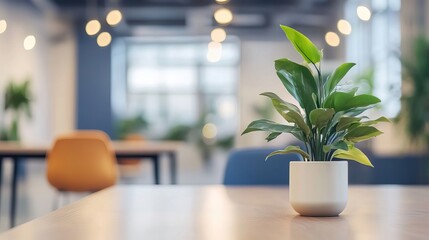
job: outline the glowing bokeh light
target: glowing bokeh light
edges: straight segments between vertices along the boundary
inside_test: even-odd
[[[97,38],[97,44],[101,47],[105,47],[109,45],[111,41],[111,35],[107,32],[102,32],[102,34],[101,32]]]
[[[122,13],[118,10],[113,10],[109,12],[106,17],[106,21],[109,25],[114,26],[120,23],[122,19]]]
[[[213,41],[208,44],[207,59],[208,61],[213,63],[217,62],[221,59],[222,53],[222,45],[223,44],[216,42]]]
[[[229,9],[225,8],[221,8],[217,10],[216,10],[214,14],[214,17],[217,23],[222,24],[229,24],[233,19],[233,15],[231,11]]]
[[[326,33],[325,37],[326,43],[330,46],[335,47],[339,46],[340,42],[340,38],[339,38],[338,34],[337,34],[334,32],[329,32],[327,33]]]
[[[0,20],[0,34],[5,32],[7,28],[7,21],[5,20]]]
[[[352,30],[351,24],[346,20],[342,19],[338,21],[337,26],[337,27],[339,31],[340,32],[345,35],[347,35],[351,34]]]
[[[224,29],[220,28],[217,28],[213,30],[212,29],[211,36],[212,41],[221,43],[222,42],[226,39],[226,33]]]
[[[100,31],[101,27],[101,25],[99,21],[97,20],[90,20],[86,25],[85,29],[87,34],[91,36],[96,34]]]
[[[208,50],[211,51],[221,51],[222,49],[222,44],[218,42],[211,41],[208,45]]]
[[[215,124],[211,123],[208,123],[203,126],[202,133],[203,137],[207,139],[212,139],[216,138],[217,134],[217,128]]]
[[[28,35],[24,40],[23,45],[25,50],[30,50],[34,48],[36,44],[36,39],[34,35]]]
[[[369,21],[371,17],[371,13],[370,9],[364,6],[358,6],[357,9],[357,14],[360,19],[364,21]]]

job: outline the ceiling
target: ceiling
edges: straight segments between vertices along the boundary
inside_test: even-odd
[[[234,15],[234,21],[226,27],[230,33],[241,36],[263,37],[276,36],[282,37],[281,32],[277,31],[279,24],[286,24],[298,28],[305,33],[321,34],[333,25],[341,15],[343,1],[339,0],[232,0],[224,5],[216,4],[215,0],[44,0],[51,3],[62,15],[82,23],[91,18],[103,18],[110,8],[119,8],[124,16],[124,21],[114,31],[124,35],[137,35],[141,32],[148,32],[164,34],[172,33],[197,34],[205,33],[217,25],[213,18],[213,12],[222,6],[230,8]]]
[[[84,6],[88,4],[97,4],[97,6],[102,7],[107,6],[111,4],[119,4],[124,7],[136,7],[159,6],[165,6],[169,7],[176,6],[184,6],[188,7],[205,6],[211,5],[215,3],[215,0],[51,0],[56,4],[61,7],[79,7]],[[300,1],[298,0],[232,0],[227,4],[231,6],[250,5],[277,5],[294,4]],[[314,2],[325,3],[330,1],[322,0],[317,1],[311,1]]]

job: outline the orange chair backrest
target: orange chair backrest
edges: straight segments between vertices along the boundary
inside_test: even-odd
[[[117,175],[116,158],[108,136],[103,131],[80,131],[58,137],[55,142],[53,147],[47,157],[47,176],[49,183],[59,190],[64,191],[75,191],[79,192],[88,191],[96,191],[114,185],[117,179]]]

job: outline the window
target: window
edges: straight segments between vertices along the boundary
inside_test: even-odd
[[[346,17],[350,22],[353,28],[351,35],[347,37],[348,42],[347,51],[347,58],[351,61],[357,63],[357,69],[362,78],[366,78],[367,82],[363,81],[359,81],[366,86],[361,86],[374,94],[382,100],[382,109],[383,115],[390,117],[396,117],[400,110],[401,86],[401,65],[399,57],[401,37],[400,28],[400,0],[371,0],[367,6],[371,8],[372,14],[370,21],[363,21],[358,19],[356,15],[356,9],[358,5],[362,5],[360,1],[348,1],[346,5]]]
[[[218,138],[227,137],[234,135],[237,127],[237,92],[239,53],[239,43],[237,39],[230,36],[228,41],[222,44],[222,58],[214,64],[206,59],[208,38],[160,39],[156,41],[141,39],[126,39],[115,47],[123,49],[124,53],[123,75],[126,77],[121,79],[126,85],[124,90],[125,94],[113,94],[113,101],[123,102],[116,107],[121,110],[117,117],[142,115],[150,126],[145,133],[148,137],[157,139],[162,138],[172,129],[177,126],[183,126],[194,127],[202,123],[211,123],[215,125]],[[123,101],[116,99],[123,97],[127,98]],[[119,74],[112,73],[114,77]]]

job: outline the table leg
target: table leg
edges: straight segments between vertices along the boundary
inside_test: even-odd
[[[176,154],[174,153],[170,153],[169,155],[170,175],[171,183],[175,185],[176,183],[177,185],[177,165]]]
[[[10,226],[11,228],[15,226],[16,209],[17,191],[18,169],[19,162],[19,158],[12,158],[13,171],[12,176],[11,196],[10,209],[10,217],[9,215],[10,221]]]
[[[1,192],[2,194],[3,184],[3,159],[5,158],[1,157],[0,158],[0,210],[1,208],[1,202],[2,196]]]
[[[159,157],[160,156],[156,155],[152,157],[153,164],[154,176],[155,184],[160,184],[160,176],[159,161]]]

